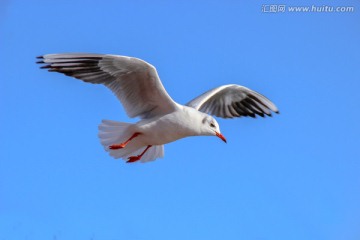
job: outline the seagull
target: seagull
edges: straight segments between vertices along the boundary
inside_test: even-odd
[[[114,159],[123,158],[127,163],[138,162],[148,162],[164,156],[164,145],[182,138],[193,136],[216,136],[226,143],[226,139],[220,131],[219,125],[212,115],[223,118],[267,116],[271,116],[272,112],[279,113],[278,108],[269,99],[257,92],[243,86],[232,84],[217,87],[206,92],[184,105],[176,103],[166,91],[154,66],[138,58],[125,56],[105,54],[73,53],[66,53],[62,54],[48,54],[37,57],[42,69],[46,69],[50,72],[58,72],[89,83],[102,84],[109,88],[121,102],[129,118],[140,117],[139,121],[135,123],[128,123],[109,120],[103,120],[98,128],[100,141],[104,148]]]

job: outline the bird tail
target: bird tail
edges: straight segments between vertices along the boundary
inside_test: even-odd
[[[109,120],[102,120],[102,122],[99,126],[99,131],[98,135],[101,143],[106,151],[108,151],[110,155],[116,159],[121,158],[127,161],[130,156],[135,156],[140,155],[144,151],[147,146],[143,144],[135,138],[128,144],[124,148],[115,150],[109,149],[109,145],[118,144],[124,142],[133,134],[131,131],[131,126],[134,125],[130,123],[120,122]],[[158,145],[156,146],[152,146],[141,158],[141,162],[145,162],[152,161],[158,158],[162,158],[164,154],[164,149],[163,145]]]

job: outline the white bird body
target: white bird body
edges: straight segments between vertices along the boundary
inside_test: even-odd
[[[201,119],[205,114],[194,109],[186,106],[179,106],[178,110],[159,117],[155,117],[150,119],[145,119],[141,120],[132,126],[132,132],[142,132],[141,136],[137,137],[144,143],[144,146],[149,145],[161,145],[172,142],[185,137],[192,136],[204,135],[201,131],[200,121],[196,121],[196,119]]]
[[[122,103],[127,113],[131,117],[139,116],[141,120],[134,124],[107,120],[103,120],[99,127],[99,138],[106,151],[114,158],[122,158],[128,162],[138,161],[145,162],[151,161],[164,156],[164,144],[190,136],[216,136],[226,142],[215,119],[210,114],[225,118],[229,118],[245,116],[255,117],[257,115],[264,117],[266,115],[271,116],[271,111],[278,113],[276,106],[268,99],[262,95],[247,88],[234,84],[217,87],[199,96],[185,105],[181,105],[172,100],[163,86],[154,67],[140,59],[123,56],[96,54],[71,53],[67,54],[51,54],[40,56],[42,60],[37,63],[48,64],[42,67],[47,69],[80,79],[86,82],[103,84],[112,90]]]
[[[157,116],[149,119],[143,119],[134,124],[126,124],[126,128],[118,128],[119,132],[113,131],[117,129],[112,128],[110,133],[106,131],[106,127],[109,123],[116,124],[120,124],[122,123],[106,120],[99,126],[100,131],[99,136],[106,151],[108,146],[114,143],[126,141],[134,133],[142,133],[133,140],[126,146],[126,149],[122,149],[115,151],[110,151],[110,155],[116,158],[129,158],[132,153],[130,155],[127,150],[134,151],[139,150],[136,155],[143,151],[148,145],[161,147],[158,158],[163,156],[163,149],[162,145],[190,136],[213,135],[210,131],[210,133],[203,129],[200,119],[204,119],[208,115],[186,106],[179,105],[178,109],[170,113],[161,116]],[[108,136],[110,137],[110,141],[108,141]],[[111,138],[115,135],[115,139]],[[105,126],[105,132],[104,130],[103,126]]]

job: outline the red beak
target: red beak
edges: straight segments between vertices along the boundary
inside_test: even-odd
[[[223,141],[226,143],[227,143],[227,140],[226,139],[221,133],[215,132],[217,137],[218,137]]]

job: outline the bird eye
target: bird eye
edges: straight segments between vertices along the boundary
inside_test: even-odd
[[[210,122],[210,126],[214,128],[215,128],[215,124],[211,123]]]

